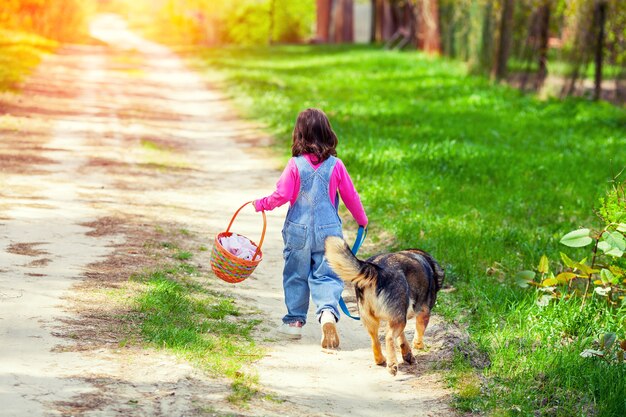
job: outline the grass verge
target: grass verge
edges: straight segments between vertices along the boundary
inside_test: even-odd
[[[413,53],[394,53],[366,47],[287,46],[268,49],[218,49],[201,51],[194,57],[196,66],[230,91],[245,114],[264,123],[277,139],[277,150],[287,156],[294,122],[299,111],[310,106],[325,109],[339,138],[338,152],[353,177],[371,221],[370,237],[384,250],[418,246],[431,252],[446,265],[448,281],[457,290],[442,295],[436,309],[449,319],[466,323],[474,343],[489,356],[491,365],[483,369],[470,368],[466,357],[453,361],[451,381],[459,388],[458,409],[495,415],[572,416],[614,416],[626,414],[624,366],[609,366],[578,354],[598,335],[609,330],[626,339],[624,308],[608,309],[594,301],[582,309],[578,300],[539,306],[536,293],[516,287],[514,273],[538,263],[542,253],[558,260],[560,236],[578,226],[593,223],[593,206],[606,189],[607,182],[626,164],[626,114],[623,108],[577,99],[542,101],[507,87],[494,86],[485,78],[468,76],[463,64]],[[382,241],[379,237],[391,234],[394,239]]]
[[[159,261],[144,271],[134,273],[130,278],[128,289],[124,285],[111,296],[117,299],[123,299],[129,308],[124,320],[128,328],[126,338],[119,342],[121,346],[139,341],[158,349],[164,349],[192,363],[216,377],[225,377],[231,380],[231,393],[228,400],[238,405],[244,405],[259,393],[257,376],[247,370],[247,366],[264,355],[262,348],[256,345],[251,333],[261,321],[250,317],[249,311],[245,316],[232,298],[209,288],[206,284],[207,277],[192,263],[196,245],[190,232],[184,229],[157,232],[157,236],[167,234],[169,240],[160,242],[148,241],[143,248]]]
[[[166,349],[198,365],[215,376],[225,376],[233,380],[232,386],[233,392],[228,399],[236,403],[244,403],[257,393],[255,377],[244,372],[242,368],[253,359],[262,357],[262,350],[255,345],[250,333],[260,321],[243,319],[239,310],[232,299],[211,291],[189,279],[188,275],[196,273],[194,268],[185,263],[163,267],[143,274],[136,275],[130,278],[144,285],[144,290],[135,300],[135,309],[139,316],[139,327],[144,340],[156,347]]]

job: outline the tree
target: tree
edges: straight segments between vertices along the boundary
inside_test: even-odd
[[[334,41],[337,43],[351,43],[354,39],[354,30],[353,13],[354,5],[353,0],[337,0],[334,17]]]
[[[504,79],[507,74],[507,68],[510,51],[512,36],[513,17],[515,4],[514,0],[503,0],[500,19],[499,36],[493,70],[493,73],[497,81]]]
[[[596,3],[594,15],[594,20],[597,33],[596,37],[595,56],[594,97],[595,101],[599,99],[602,91],[602,68],[604,53],[605,30],[606,20],[607,3],[606,0],[598,0]]]
[[[525,63],[525,69],[521,78],[520,87],[524,92],[531,74],[535,74],[534,84],[534,88],[537,92],[543,84],[548,73],[547,63],[548,59],[549,38],[550,32],[550,24],[552,17],[552,11],[554,0],[537,0],[531,4],[533,7],[528,18],[529,23],[526,30],[525,41],[521,47],[518,46],[517,56]],[[521,18],[525,18],[526,14],[524,10],[520,10]],[[537,64],[537,69],[536,73],[533,72],[533,64]],[[523,30],[520,20],[516,20],[520,25],[519,29]],[[520,41],[523,37],[522,32],[518,34]]]
[[[429,53],[441,54],[441,39],[439,19],[439,9],[438,0],[416,0],[417,22],[417,47]]]
[[[377,0],[371,0],[370,6],[371,8],[371,17],[370,38],[370,43],[375,43],[376,41],[376,33],[377,11]]]
[[[535,88],[538,89],[544,82],[548,72],[547,68],[549,37],[549,32],[551,12],[551,0],[543,0],[538,9],[538,46],[539,50],[538,63],[538,70]]]
[[[393,27],[392,12],[390,0],[375,0],[375,16],[376,20],[375,25],[375,32],[374,37],[376,42],[383,42],[389,40],[392,36],[395,30]]]
[[[348,43],[353,42],[354,38],[354,0],[317,0],[317,19],[316,42],[327,43],[331,41],[338,43]],[[331,26],[333,30],[331,38]]]
[[[330,41],[330,28],[332,5],[332,0],[317,0],[317,22],[316,41],[326,43]]]
[[[412,1],[404,0],[391,2],[391,24],[394,31],[392,36],[387,41],[385,45],[385,49],[394,49],[392,48],[402,49],[410,44],[416,46],[417,36],[417,17],[416,6]]]

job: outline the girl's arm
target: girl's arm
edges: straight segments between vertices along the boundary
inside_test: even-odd
[[[293,158],[291,158],[281,175],[276,185],[276,190],[271,195],[254,201],[255,210],[260,211],[265,210],[269,211],[281,206],[286,203],[292,201],[297,192],[295,189],[297,183],[299,186],[299,174]]]
[[[368,219],[365,213],[365,211],[358,194],[343,162],[340,160],[336,163],[334,174],[336,174],[338,178],[338,188],[340,196],[346,207],[351,213],[358,225],[365,227],[368,223]]]

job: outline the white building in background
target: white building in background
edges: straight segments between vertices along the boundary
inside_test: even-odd
[[[354,6],[354,43],[369,43],[371,39],[372,23],[372,8],[371,1],[360,1],[356,0]]]

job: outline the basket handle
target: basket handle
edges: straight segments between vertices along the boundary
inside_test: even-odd
[[[263,227],[261,237],[255,253],[251,261],[253,261],[257,258],[259,254],[264,240],[266,229],[266,215],[264,210],[261,211],[263,219]],[[241,210],[247,205],[253,203],[253,201],[248,201],[241,206],[233,215],[229,224],[226,230],[226,233],[229,233],[231,227],[235,219]]]

